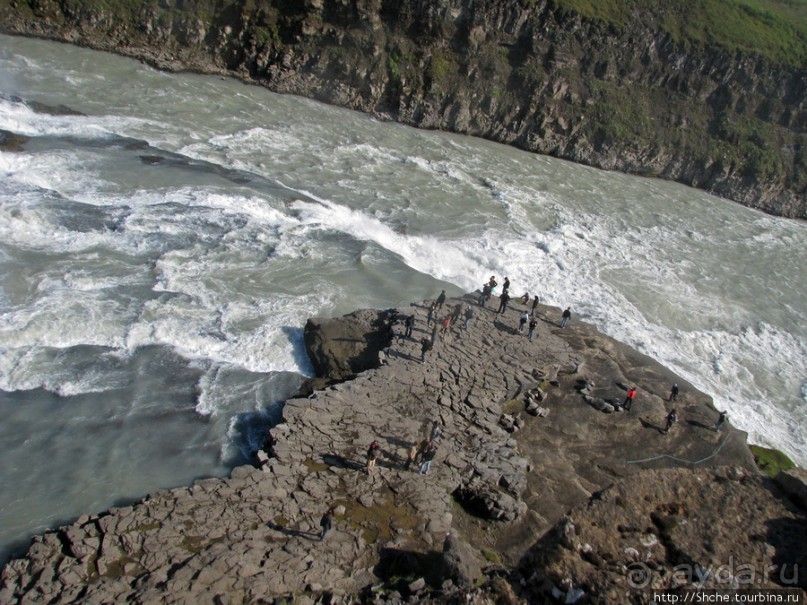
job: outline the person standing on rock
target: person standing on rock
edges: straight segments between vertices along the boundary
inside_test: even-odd
[[[442,436],[442,425],[438,420],[433,421],[431,431],[429,437],[429,442],[436,447],[437,443],[438,443]]]
[[[530,317],[534,317],[533,318],[537,316],[537,307],[539,303],[539,299],[538,295],[534,295],[533,302],[530,314]]]
[[[679,393],[679,388],[677,384],[677,383],[672,385],[669,397],[669,402],[676,401],[676,400]]]
[[[452,318],[450,314],[444,318],[440,332],[441,337],[444,337],[450,333],[450,329]]]
[[[332,527],[333,520],[335,509],[334,507],[329,507],[325,514],[324,514],[320,520],[321,531],[320,534],[320,541],[324,540],[325,536]]]
[[[408,470],[412,464],[416,462],[417,456],[419,451],[419,447],[417,443],[413,443],[408,451],[407,460],[404,466],[404,470]]]
[[[428,358],[428,354],[432,349],[432,342],[426,338],[421,339],[421,364],[425,364]]]
[[[562,315],[562,319],[560,325],[561,328],[565,328],[568,324],[569,321],[571,317],[571,312],[570,307],[568,307],[563,311]]]
[[[423,461],[420,468],[419,474],[427,475],[430,471],[432,462],[436,456],[437,448],[435,444],[430,444],[427,450],[423,454]]]
[[[529,318],[529,317],[525,309],[521,314],[519,319],[518,332],[522,334]]]
[[[435,301],[437,310],[441,309],[446,299],[446,295],[445,290],[442,290],[440,294]]]
[[[724,424],[727,419],[727,411],[721,411],[719,417],[714,426],[713,429],[716,432],[720,432]]]
[[[623,410],[630,411],[637,393],[637,390],[635,386],[631,386],[628,390],[625,399],[623,403]]]
[[[427,327],[431,326],[436,308],[436,303],[434,300],[429,307],[427,318]]]
[[[381,457],[381,450],[380,446],[378,442],[374,440],[369,447],[366,454],[367,458],[366,468],[368,475],[376,464],[377,459]]]
[[[502,290],[502,294],[509,293],[510,282],[508,277],[505,277],[504,280]]]
[[[408,315],[405,321],[405,338],[412,338],[412,333],[415,323],[415,319],[414,315]]]
[[[491,289],[489,284],[484,284],[482,288],[482,293],[479,300],[479,306],[484,307],[486,306],[486,302],[490,297],[491,293]]]
[[[508,293],[504,290],[500,298],[500,303],[498,313],[503,313],[506,311],[508,302],[510,298]]]
[[[677,415],[675,409],[672,409],[669,413],[666,418],[666,425],[663,431],[664,434],[667,434],[672,427],[677,421]]]
[[[495,293],[495,289],[498,284],[495,279],[495,276],[491,276],[489,282],[488,281],[489,292],[490,290],[489,295],[492,297]]]
[[[474,313],[472,308],[469,304],[465,309],[464,316],[464,329],[466,332],[469,328],[470,322],[474,317]]]
[[[535,330],[537,326],[537,319],[534,317],[532,317],[529,322],[529,324],[528,339],[531,341],[533,337]]]
[[[462,314],[462,304],[458,303],[454,308],[451,315],[451,322],[453,325],[457,325]]]
[[[520,302],[522,305],[526,305],[529,301],[529,292],[525,292],[520,301]]]

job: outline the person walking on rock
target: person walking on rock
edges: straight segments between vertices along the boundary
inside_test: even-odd
[[[426,338],[421,339],[421,364],[425,364],[428,358],[428,354],[432,349],[432,342]]]
[[[565,328],[568,324],[569,321],[571,317],[571,314],[570,307],[568,307],[563,311],[562,316],[562,318],[560,326],[561,328]]]
[[[320,520],[320,524],[321,530],[319,538],[321,542],[325,537],[332,527],[333,519],[335,510],[334,507],[330,507],[324,514]]]
[[[503,313],[506,311],[508,303],[510,298],[508,293],[504,290],[500,298],[500,303],[498,313]]]
[[[714,426],[713,429],[716,432],[720,432],[724,424],[727,419],[727,411],[721,411],[719,417]]]
[[[473,318],[474,314],[472,307],[470,305],[466,307],[465,311],[464,328],[466,331],[469,329],[469,325],[472,318]]]
[[[623,407],[626,411],[630,411],[637,393],[637,390],[635,386],[631,386],[628,390],[625,399],[623,403]]]
[[[666,425],[663,431],[664,434],[667,434],[672,427],[677,421],[677,415],[675,409],[672,409],[666,418]]]
[[[445,290],[442,290],[440,294],[435,301],[436,305],[436,309],[439,310],[441,309],[446,299],[446,295]]]
[[[435,322],[433,328],[432,327],[431,343],[432,347],[435,345],[437,340],[440,329],[439,323]]]
[[[679,393],[679,388],[677,384],[677,383],[672,385],[669,397],[669,401],[676,401],[677,397]]]
[[[529,318],[527,313],[526,311],[522,311],[522,312],[519,319],[518,332],[522,334]]]
[[[486,301],[490,298],[491,294],[491,289],[489,284],[484,284],[482,288],[482,293],[479,300],[479,304],[482,308],[486,306]]]
[[[531,341],[533,337],[535,330],[537,326],[537,319],[533,317],[532,317],[529,322],[528,339]]]
[[[434,318],[434,314],[436,309],[436,303],[434,300],[429,307],[427,319],[427,327],[430,327]]]

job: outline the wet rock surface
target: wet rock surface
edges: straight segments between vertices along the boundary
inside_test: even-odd
[[[422,339],[432,339],[425,302],[392,311],[361,311],[339,319],[310,321],[305,338],[321,371],[320,389],[286,401],[281,423],[273,428],[271,455],[261,452],[254,466],[237,467],[227,479],[204,479],[190,487],[156,492],[137,504],[86,517],[35,539],[26,555],[2,568],[0,602],[262,602],[293,595],[302,602],[385,601],[394,593],[402,599],[448,598],[471,590],[479,603],[492,596],[470,586],[489,578],[502,599],[527,599],[568,578],[590,591],[616,591],[623,568],[600,570],[599,561],[623,563],[615,550],[625,534],[619,527],[651,528],[670,552],[694,551],[698,537],[667,517],[690,522],[697,514],[722,528],[697,548],[721,554],[742,538],[762,553],[771,539],[765,521],[804,524],[804,512],[777,487],[758,476],[743,433],[726,424],[721,433],[712,430],[717,415],[707,397],[652,360],[577,320],[560,329],[560,309],[538,305],[539,327],[532,341],[516,330],[522,306],[515,302],[504,314],[476,306],[478,293],[447,301],[435,316],[440,320],[463,305],[474,305],[476,313],[467,330],[459,322],[438,339],[422,364]],[[626,386],[637,386],[638,394],[630,412],[617,403],[608,415],[592,407],[584,397],[624,400]],[[759,518],[720,521],[729,501],[744,501],[748,517],[758,510]],[[406,461],[413,446],[425,453],[427,436],[436,452],[430,468]],[[719,486],[724,496],[691,500],[703,482]],[[758,538],[731,537],[729,529],[759,525]],[[598,520],[594,537],[580,537],[581,519]],[[334,507],[333,527],[321,538],[321,518],[329,507]],[[414,314],[413,336],[403,337],[404,324],[393,319]],[[663,434],[665,415],[675,406],[680,421]],[[381,455],[368,471],[368,446],[379,443]],[[504,414],[518,420],[519,430],[509,431],[500,423]],[[676,402],[666,401],[673,381],[682,387]],[[583,558],[579,564],[581,539],[594,549]],[[615,495],[641,487],[640,499]]]

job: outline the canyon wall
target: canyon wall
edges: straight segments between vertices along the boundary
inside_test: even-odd
[[[138,58],[162,69],[232,75],[282,93],[297,94],[418,127],[463,133],[602,168],[677,181],[773,214],[807,219],[807,70],[799,59],[805,48],[796,48],[790,64],[750,53],[685,41],[661,24],[670,16],[639,8],[622,24],[582,16],[551,0],[303,0],[166,0],[109,2],[104,0],[0,0],[0,30],[6,33],[50,38]]]

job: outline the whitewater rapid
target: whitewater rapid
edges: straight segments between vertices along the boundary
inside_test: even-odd
[[[491,274],[510,278],[514,294],[539,294],[545,303],[573,309],[573,321],[583,319],[665,364],[714,400],[753,442],[780,448],[804,466],[807,455],[807,224],[775,218],[676,184],[604,172],[462,136],[416,130],[220,78],[160,73],[133,61],[49,42],[0,37],[0,129],[28,138],[20,150],[0,149],[0,436],[8,445],[1,480],[17,489],[3,491],[0,513],[4,554],[44,527],[203,476],[219,475],[245,459],[277,416],[277,403],[291,394],[311,369],[302,346],[302,328],[308,317],[336,315],[365,307],[384,308],[427,299],[445,289],[452,295],[477,289]]]

